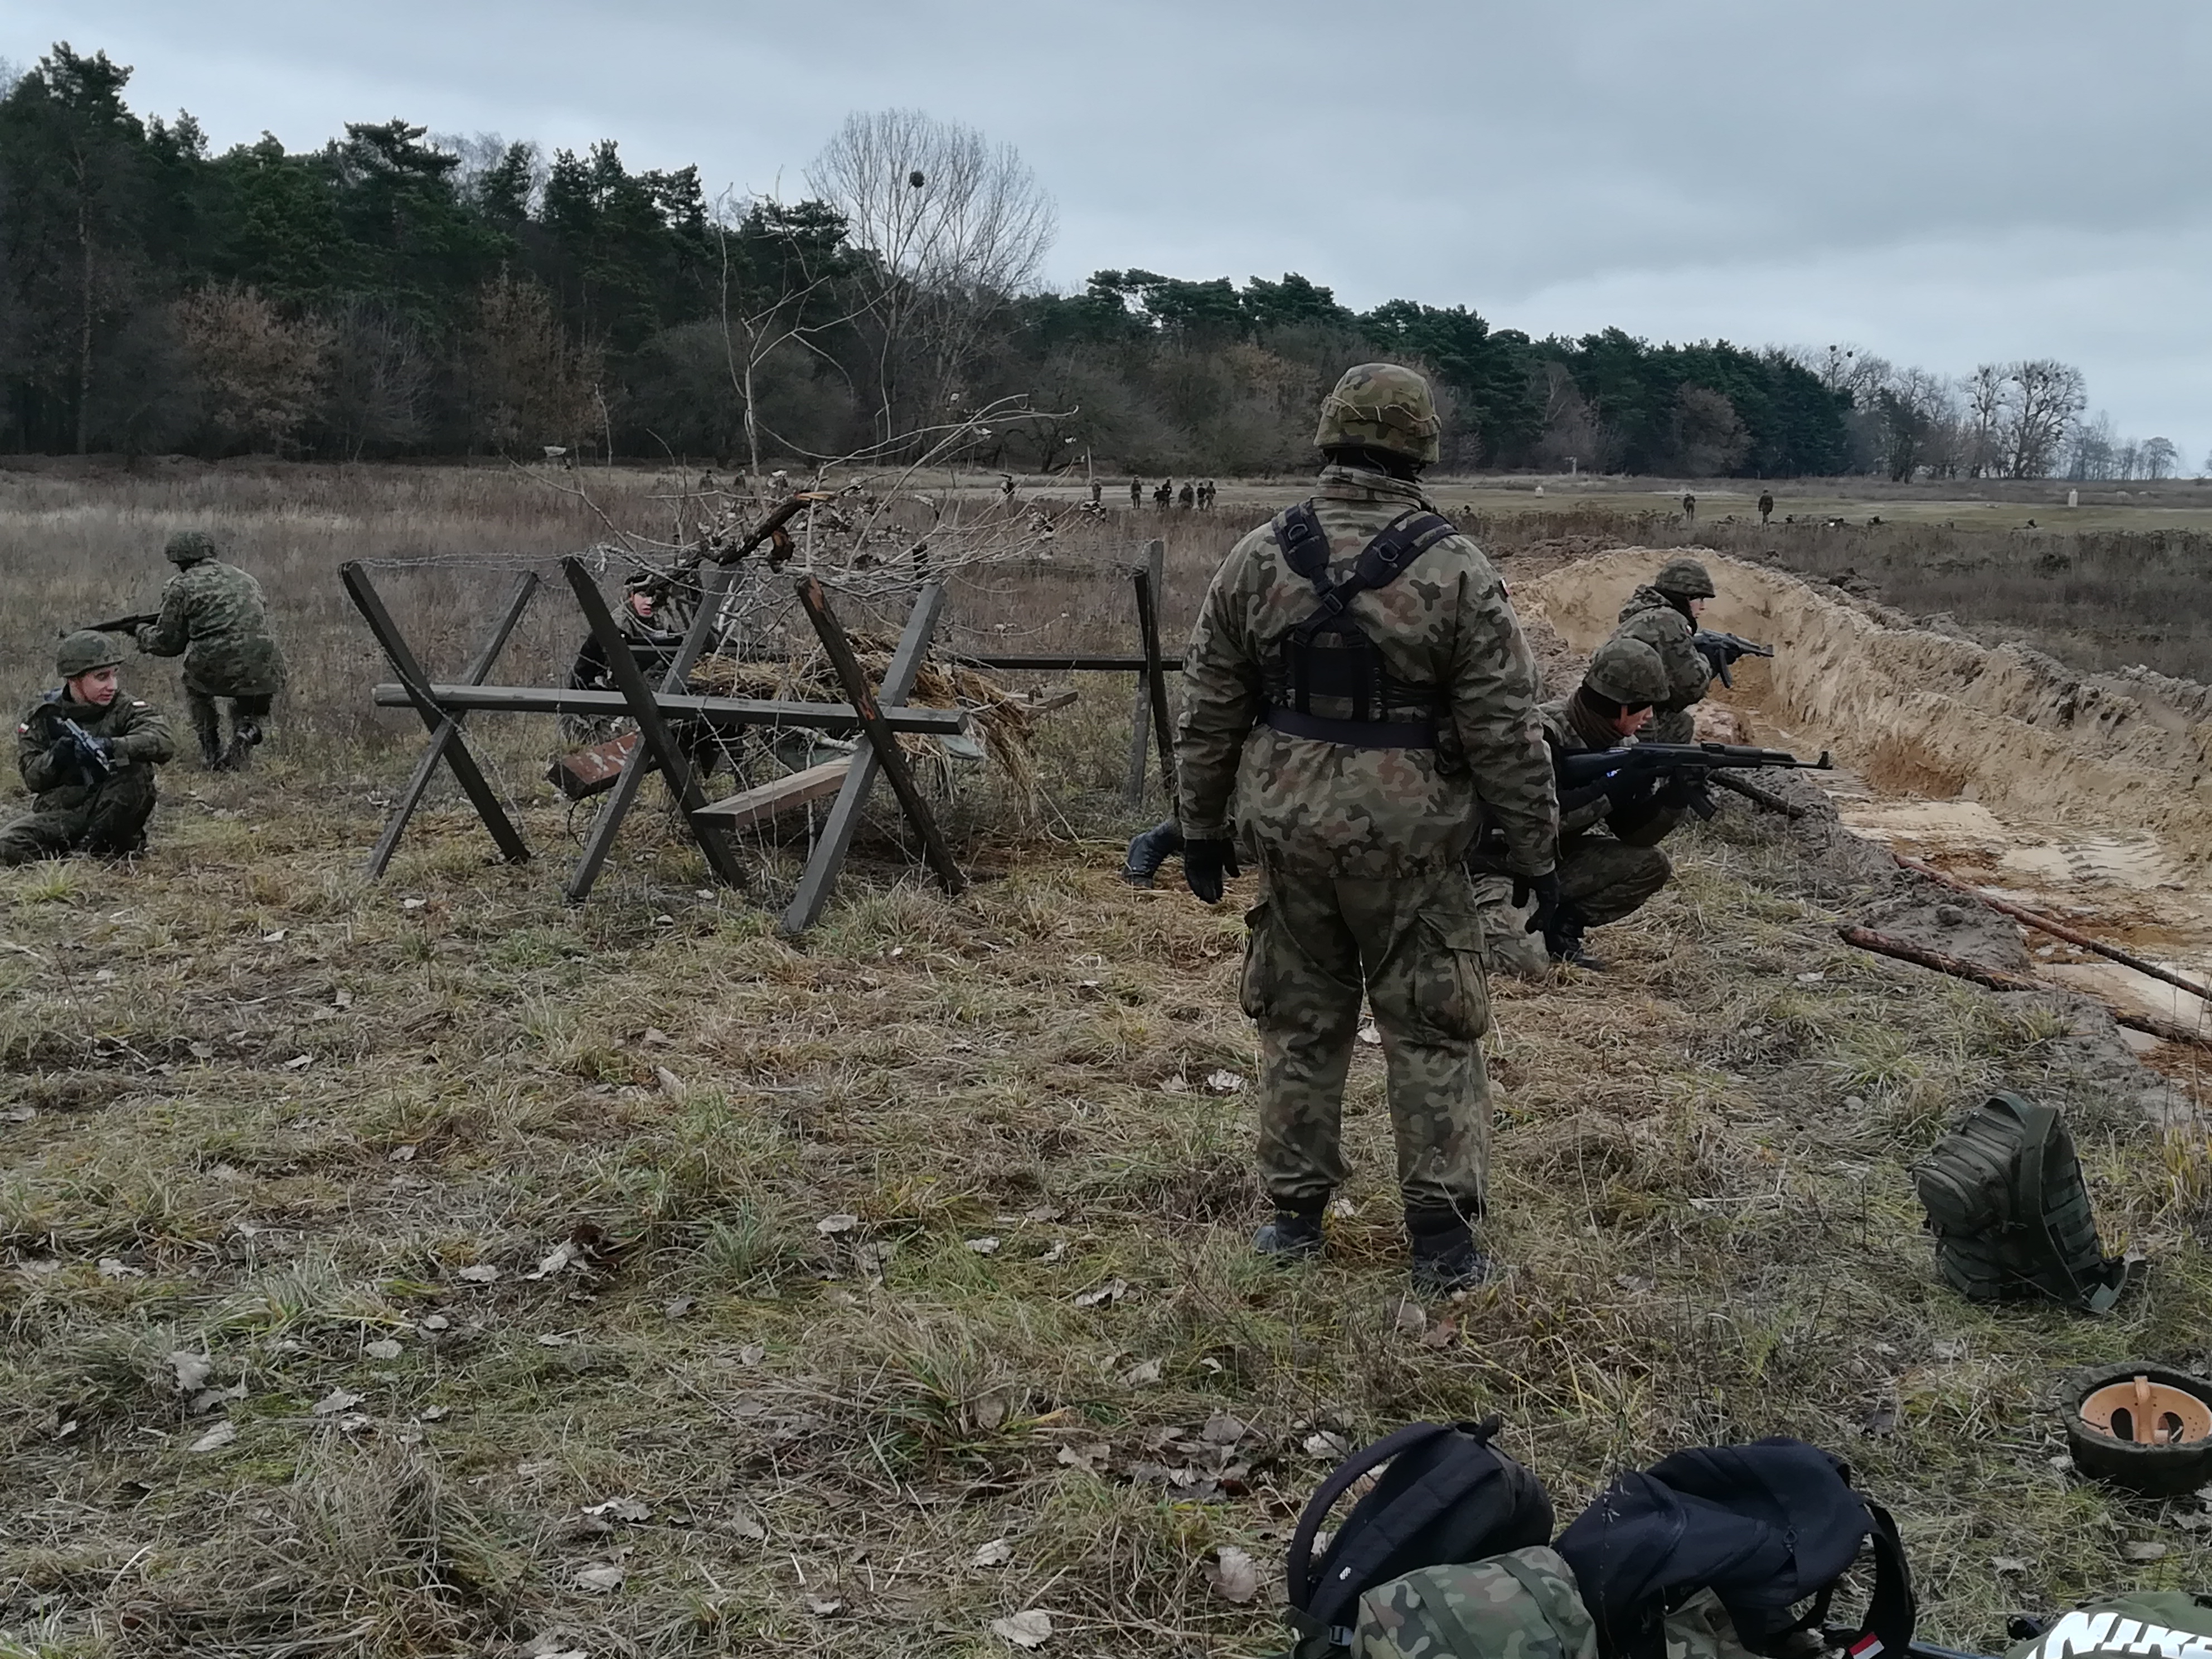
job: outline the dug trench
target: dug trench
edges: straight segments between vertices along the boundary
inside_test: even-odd
[[[2141,671],[2083,677],[2041,653],[2015,645],[1989,647],[1776,568],[1711,553],[1702,556],[1718,590],[1701,624],[1775,647],[1773,659],[1742,658],[1701,712],[1700,737],[1834,753],[1834,773],[1769,774],[1819,787],[1849,833],[2202,983],[2212,977],[2212,688]],[[1852,920],[1935,950],[2079,992],[2212,1036],[2212,1011],[2190,993],[2019,923],[1907,872],[1857,907]],[[1578,653],[1609,635],[1623,602],[1674,550],[1619,549],[1558,568],[1516,590],[1516,601]],[[2191,1079],[2197,1060],[2142,1033],[2124,1031],[2129,1045]],[[1881,865],[1849,848],[1841,857],[1872,875]]]
[[[1125,823],[1088,817],[1050,832],[980,816],[957,849],[979,880],[948,899],[898,860],[857,866],[820,927],[794,942],[645,813],[588,906],[564,905],[556,870],[496,866],[458,802],[424,813],[385,883],[358,877],[392,775],[292,785],[280,746],[248,777],[179,774],[145,860],[0,872],[0,1626],[42,1655],[827,1654],[1005,1655],[1017,1629],[1052,1655],[1255,1655],[1280,1646],[1270,1607],[1297,1510],[1341,1449],[1413,1419],[1504,1415],[1507,1444],[1574,1514],[1612,1474],[1685,1446],[1784,1432],[1834,1448],[1901,1519],[1932,1639],[1995,1652],[2008,1618],[2117,1589],[2212,1580],[2212,1509],[2129,1498],[2075,1476],[2047,1391],[2070,1367],[2144,1357],[2201,1368],[2212,1316],[2212,1169],[2186,1076],[2148,1073],[2071,989],[2000,995],[1847,948],[1838,921],[1931,902],[1835,811],[1918,809],[1892,780],[1858,802],[1787,780],[1816,814],[1784,821],[1734,799],[1670,842],[1678,879],[1601,940],[1612,972],[1493,983],[1492,1285],[1453,1302],[1408,1300],[1378,1047],[1358,1046],[1346,1104],[1349,1180],[1322,1263],[1283,1273],[1250,1255],[1253,1033],[1236,1006],[1246,875],[1219,908],[1116,878]],[[2146,1258],[2142,1280],[2107,1318],[1963,1303],[1936,1279],[1909,1172],[1958,1111],[1996,1087],[2064,1104],[2108,1245]],[[1521,596],[1563,674],[1647,560],[1620,553]],[[1725,567],[1720,623],[1778,643],[1785,675],[1823,649],[1814,602]],[[1127,747],[1127,682],[1099,681],[1041,738],[1049,789],[1060,749],[1115,782]],[[1746,680],[1751,736],[1829,744],[1864,772],[1844,721]],[[560,846],[561,805],[523,799],[533,844]],[[1969,920],[1991,954],[2022,947],[2008,928]],[[1984,789],[1975,806],[2010,826],[2024,809]],[[2098,835],[2169,837],[2106,816]]]

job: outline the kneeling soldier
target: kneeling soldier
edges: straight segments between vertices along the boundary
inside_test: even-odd
[[[77,851],[118,858],[143,850],[146,824],[156,803],[155,768],[173,757],[174,742],[166,720],[148,704],[121,691],[116,678],[123,647],[106,635],[82,630],[69,636],[58,651],[57,667],[64,683],[32,707],[18,726],[18,759],[22,779],[35,798],[32,813],[0,830],[0,865],[14,865]]]

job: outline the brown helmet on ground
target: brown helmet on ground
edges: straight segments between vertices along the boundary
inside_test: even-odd
[[[104,667],[119,665],[125,659],[124,647],[118,641],[107,634],[85,629],[73,633],[63,640],[57,651],[56,671],[66,681]]]
[[[1318,448],[1354,447],[1389,452],[1425,465],[1435,463],[1440,457],[1440,424],[1431,389],[1425,378],[1415,371],[1394,364],[1376,362],[1358,365],[1347,370],[1322,403],[1315,441]]]
[[[1668,694],[1669,680],[1664,664],[1656,650],[1641,640],[1616,636],[1601,644],[1591,658],[1583,684],[1593,694],[1627,708],[1656,704]]]
[[[168,560],[182,567],[216,557],[217,549],[214,538],[204,531],[184,530],[173,532],[165,543],[164,554]]]
[[[1717,591],[1705,566],[1695,559],[1678,558],[1668,562],[1652,580],[1651,585],[1662,593],[1688,599],[1716,597]]]

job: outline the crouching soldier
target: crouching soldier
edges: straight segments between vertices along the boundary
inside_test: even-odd
[[[1522,914],[1511,902],[1512,881],[1502,841],[1478,842],[1469,861],[1493,965],[1523,977],[1541,977],[1551,960],[1595,971],[1604,965],[1583,948],[1588,928],[1624,920],[1660,891],[1670,878],[1672,866],[1657,843],[1680,823],[1687,802],[1682,784],[1661,778],[1627,795],[1594,793],[1584,801],[1561,787],[1558,904],[1541,932],[1523,932]],[[1632,746],[1671,690],[1670,674],[1656,651],[1640,640],[1617,635],[1599,647],[1575,693],[1545,704],[1538,710],[1553,756]]]
[[[15,865],[79,851],[112,858],[137,854],[145,846],[145,827],[156,802],[155,767],[171,759],[174,745],[169,726],[152,707],[121,690],[116,677],[123,647],[104,634],[83,630],[68,636],[58,652],[57,668],[64,683],[33,706],[18,726],[18,763],[25,784],[35,798],[32,812],[0,830],[0,865]]]
[[[212,770],[241,769],[264,734],[263,726],[286,678],[282,650],[269,631],[261,588],[251,574],[216,558],[215,540],[204,532],[185,531],[169,536],[164,556],[179,568],[164,588],[159,619],[137,629],[137,647],[149,655],[184,657],[183,685],[189,714],[204,763]],[[231,737],[226,747],[220,731],[217,698],[231,701]]]

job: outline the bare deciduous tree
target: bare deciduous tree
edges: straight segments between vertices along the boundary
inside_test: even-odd
[[[354,295],[343,302],[329,318],[332,337],[327,361],[328,390],[325,416],[347,459],[356,461],[369,445],[404,446],[418,442],[425,434],[425,410],[433,377],[432,363],[412,331],[392,312],[373,300]]]
[[[2159,480],[2173,476],[2178,470],[2179,453],[2177,446],[2163,436],[2154,436],[2142,443],[2138,457],[2142,477],[2148,480]]]
[[[899,428],[902,397],[933,416],[960,403],[963,378],[973,366],[990,319],[1009,297],[1033,281],[1058,229],[1055,206],[1014,149],[958,124],[941,121],[914,109],[852,114],[809,168],[810,186],[844,217],[849,239],[877,267],[870,305],[878,329],[876,395],[878,437],[885,441]]]
[[[1961,389],[1966,404],[1965,463],[1970,477],[1994,474],[2001,470],[2002,448],[2001,434],[2007,400],[2007,370],[1996,363],[1978,365],[1962,383]]]
[[[2048,359],[2019,361],[2005,368],[2007,401],[2001,435],[2006,471],[2014,478],[2045,477],[2053,471],[2069,434],[2087,404],[2085,380],[2079,368]]]
[[[178,343],[201,392],[203,418],[210,440],[218,448],[264,446],[278,450],[289,444],[315,408],[332,336],[331,326],[317,319],[288,320],[271,302],[250,288],[220,284],[174,301],[172,318]]]

